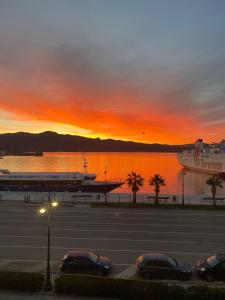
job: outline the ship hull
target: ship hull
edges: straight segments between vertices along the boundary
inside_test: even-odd
[[[199,157],[194,156],[193,153],[189,152],[191,153],[179,153],[178,156],[178,160],[181,165],[186,168],[194,171],[221,176],[225,176],[225,157],[222,153],[222,155],[216,154],[218,155],[199,155]]]
[[[77,192],[98,193],[107,193],[121,186],[123,184],[121,183],[100,183],[96,184],[74,185],[61,185],[63,184],[57,185],[37,185],[39,184],[31,185],[30,184],[24,185],[2,184],[0,182],[0,191],[15,191],[36,192],[40,192],[44,191],[55,192]]]
[[[213,171],[208,169],[204,169],[196,167],[190,166],[186,164],[187,165],[183,164],[180,164],[186,169],[188,169],[192,171],[203,173],[213,175],[221,176],[225,176],[225,173],[221,172]]]

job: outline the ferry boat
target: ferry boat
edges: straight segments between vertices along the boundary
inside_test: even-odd
[[[102,181],[95,181],[96,177],[96,174],[85,173],[75,172],[11,172],[5,169],[0,169],[0,191],[32,191],[34,192],[45,191],[66,192],[64,191],[73,192],[86,192],[103,193],[107,193],[121,186],[124,182]]]
[[[178,153],[178,160],[181,165],[189,169],[207,173],[221,176],[225,176],[225,140],[223,140],[219,143],[209,144],[205,144],[202,139],[196,139],[195,146],[193,150],[186,150],[181,153]]]

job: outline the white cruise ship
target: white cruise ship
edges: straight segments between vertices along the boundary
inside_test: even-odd
[[[209,145],[208,144],[204,144],[202,139],[198,139],[195,143],[195,148],[192,150],[186,150],[181,153],[178,153],[178,160],[181,165],[189,169],[203,172],[211,174],[225,175],[225,140],[224,140],[217,144],[213,144]]]

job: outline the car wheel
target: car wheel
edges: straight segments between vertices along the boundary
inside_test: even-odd
[[[179,276],[179,280],[183,281],[188,280],[189,277],[188,274],[184,273],[181,273]]]
[[[205,279],[209,282],[213,281],[213,276],[209,274],[206,274],[205,277]]]
[[[103,276],[104,275],[104,271],[100,269],[97,269],[95,273],[95,274],[99,276]]]
[[[142,273],[143,278],[147,279],[151,279],[151,275],[150,272],[146,271]]]
[[[107,276],[108,275],[108,271],[104,271],[106,270],[102,271],[102,276]]]
[[[70,273],[73,273],[72,270],[71,270],[67,268],[61,268],[61,272],[64,273],[68,273],[66,274]]]

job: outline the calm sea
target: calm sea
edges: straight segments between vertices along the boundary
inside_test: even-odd
[[[95,153],[85,153],[85,157],[88,162],[88,172],[97,174],[97,180],[105,180],[104,170],[107,169],[106,180],[125,180],[130,172],[135,171],[144,177],[145,183],[140,192],[147,193],[153,193],[153,187],[149,186],[148,183],[149,178],[155,174],[159,174],[165,178],[166,186],[162,188],[161,192],[167,194],[180,194],[182,190],[182,183],[183,177],[182,172],[182,168],[177,161],[176,154],[172,153],[109,153],[99,152]],[[83,172],[83,154],[75,152],[71,153],[44,153],[43,157],[8,156],[1,160],[0,161],[0,168],[6,168],[12,171],[78,171]],[[184,182],[185,194],[193,195],[200,194],[206,194],[210,192],[210,187],[205,184],[205,182],[209,176],[207,174],[203,174],[190,171],[185,171]],[[124,184],[122,188],[115,190],[115,192],[129,192],[128,187]],[[225,188],[218,190],[218,194],[225,194]]]

